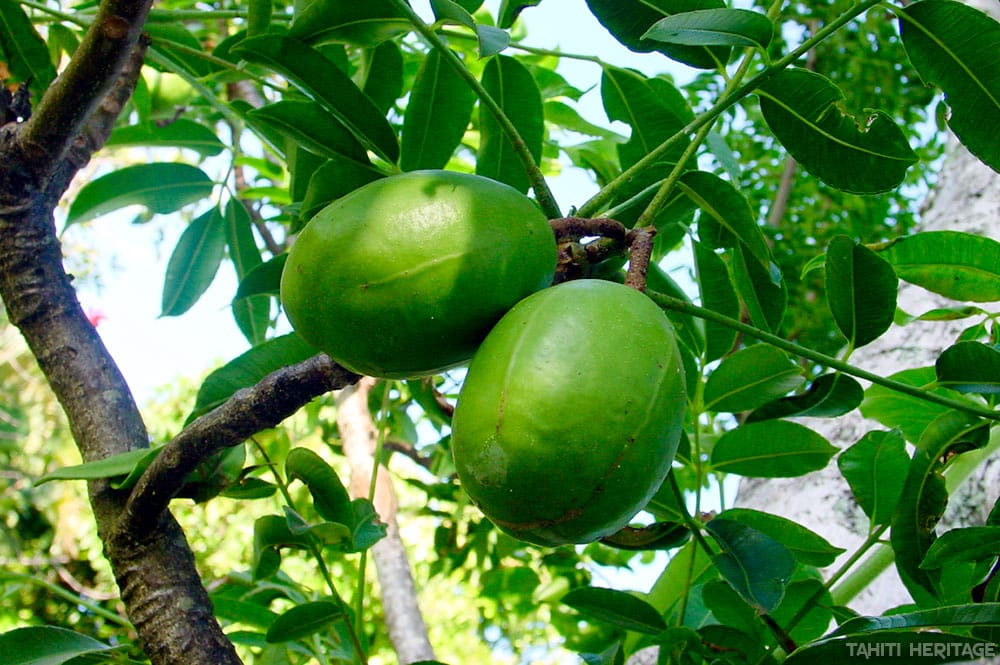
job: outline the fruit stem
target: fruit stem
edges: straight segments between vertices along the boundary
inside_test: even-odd
[[[554,219],[562,216],[558,205],[538,165],[517,129],[500,106],[461,60],[434,31],[431,26],[427,25],[405,0],[391,0],[398,10],[403,13],[417,31],[454,69],[469,86],[498,123],[511,142],[514,150],[522,162],[541,209],[549,219]]]
[[[966,400],[954,399],[926,391],[920,387],[907,384],[869,372],[823,353],[810,349],[729,317],[659,292],[646,290],[647,295],[662,308],[680,312],[725,326],[795,355],[811,360],[819,364],[907,395],[976,416],[1000,422],[1000,412],[985,408]]]
[[[630,230],[626,237],[630,245],[629,266],[624,284],[644,293],[646,286],[646,275],[651,258],[656,230],[654,226],[647,226]]]

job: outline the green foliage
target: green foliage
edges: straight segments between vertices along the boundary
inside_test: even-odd
[[[0,458],[4,467],[2,592],[18,609],[0,613],[0,661],[7,662],[142,662],[114,604],[90,599],[60,583],[54,558],[33,569],[27,563],[57,542],[58,501],[79,512],[82,484],[47,480],[104,479],[127,491],[171,436],[266,375],[316,353],[279,318],[278,285],[292,237],[324,206],[381,177],[427,168],[477,173],[529,192],[548,217],[616,218],[627,229],[656,229],[646,287],[677,329],[689,397],[680,449],[668,479],[646,507],[655,524],[637,524],[588,546],[541,548],[517,540],[486,521],[456,480],[449,419],[464,373],[380,383],[370,405],[379,415],[380,462],[390,464],[401,498],[400,527],[416,550],[414,571],[441,662],[553,662],[568,649],[590,663],[619,663],[648,645],[683,663],[843,663],[889,642],[902,648],[879,662],[915,662],[909,650],[949,645],[977,656],[1000,625],[997,520],[938,533],[935,527],[948,501],[947,467],[988,445],[1000,365],[992,304],[1000,300],[998,240],[959,231],[914,232],[921,198],[933,184],[946,126],[984,163],[1000,171],[995,127],[1000,123],[997,21],[956,1],[781,3],[734,9],[721,0],[586,0],[569,11],[588,11],[625,48],[648,55],[644,71],[521,43],[538,0],[518,2],[433,1],[433,23],[424,23],[402,0],[289,2],[260,0],[213,9],[175,0],[157,5],[146,27],[153,39],[143,76],[107,147],[117,160],[147,148],[149,163],[120,163],[79,188],[66,212],[65,224],[101,224],[100,216],[132,206],[187,221],[165,274],[161,313],[180,317],[198,301],[223,264],[231,262],[238,280],[232,312],[250,347],[161,405],[151,419],[155,449],[84,464],[62,452],[69,437],[36,379],[25,382],[23,349],[0,364]],[[278,427],[202,464],[181,493],[199,504],[178,510],[199,557],[218,617],[248,663],[365,662],[390,650],[364,561],[386,532],[369,498],[350,498],[334,399],[326,395]],[[838,580],[888,529],[893,559],[916,607],[885,617],[850,618],[850,606],[835,608],[825,567],[836,566],[843,549],[800,525],[766,512],[729,508],[709,491],[734,476],[797,477],[827,467],[839,449],[794,417],[834,418],[857,409],[882,425],[839,451],[837,467],[869,522],[870,541],[833,575]],[[36,98],[64,65],[94,17],[93,8],[0,2],[0,54],[11,82],[28,82]],[[926,321],[969,320],[965,335],[948,341],[933,367],[908,367],[889,377],[872,376],[846,363],[852,351],[915,317]],[[621,238],[580,235],[560,245],[585,275],[614,278],[627,261]],[[57,563],[86,588],[109,589],[94,533]],[[930,312],[896,312],[900,279],[949,298],[955,305]],[[598,185],[590,199],[557,202],[547,184],[572,165]],[[557,68],[569,58],[594,65],[586,87],[568,83]],[[615,583],[618,573],[637,569],[654,579],[644,594]],[[584,89],[593,89],[604,115],[592,118]],[[635,386],[606,385],[627,403]],[[564,467],[545,480],[557,494]],[[630,362],[642,363],[646,349],[629,349]]]

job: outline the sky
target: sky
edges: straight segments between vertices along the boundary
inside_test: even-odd
[[[97,252],[101,286],[84,285],[79,296],[86,311],[100,316],[99,331],[141,405],[154,397],[158,388],[175,382],[179,376],[193,376],[239,355],[249,347],[230,316],[229,302],[237,286],[231,265],[224,263],[210,289],[190,311],[181,317],[159,317],[163,277],[169,256],[183,227],[174,219],[160,216],[143,225],[133,225],[136,209],[108,215],[89,223],[79,239]],[[583,0],[549,0],[522,12],[529,32],[525,44],[573,53],[596,54],[609,63],[655,72],[668,68],[671,62],[656,54],[634,54],[616,42],[590,14]],[[590,177],[577,169],[570,169],[549,183],[563,209],[584,201],[597,190]],[[564,60],[558,71],[572,84],[586,90],[600,79],[595,63]],[[586,117],[594,123],[607,124],[598,93],[594,88],[580,101]],[[425,19],[431,16],[427,0],[415,0],[413,6]],[[500,0],[489,0],[484,4],[495,14]],[[72,240],[78,231],[70,230],[68,239]],[[681,69],[674,76],[682,77],[687,73]]]

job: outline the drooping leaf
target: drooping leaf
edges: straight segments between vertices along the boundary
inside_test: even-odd
[[[843,113],[840,107],[844,99],[842,91],[826,77],[806,69],[791,69],[781,71],[766,81],[758,90],[761,112],[769,128],[783,145],[809,172],[829,185],[846,192],[860,194],[876,194],[893,189],[903,182],[906,170],[918,160],[910,147],[903,132],[888,115],[880,111],[872,111],[861,121]]]
[[[766,270],[754,257],[748,256],[749,250],[746,245],[740,244],[732,258],[732,268],[735,285],[748,311],[752,323],[765,331],[777,333],[780,329],[785,312],[788,296],[787,285],[777,265],[771,262]]]
[[[236,199],[230,199],[224,210],[224,219],[228,252],[236,271],[236,275],[241,285],[249,275],[255,272],[262,264],[261,254],[253,235],[252,220],[244,204]],[[265,339],[270,320],[271,298],[255,298],[241,299],[238,291],[233,301],[233,314],[238,326],[252,346],[261,342]]]
[[[601,81],[601,95],[604,108],[609,120],[625,122],[632,128],[628,142],[618,145],[619,158],[622,168],[628,168],[672,136],[679,133],[686,123],[682,120],[687,109],[686,103],[673,86],[657,88],[652,80],[634,71],[605,65]],[[676,161],[688,143],[687,136],[676,141],[672,149],[663,156],[663,160],[669,162]]]
[[[0,634],[0,652],[4,657],[4,665],[60,665],[71,662],[94,662],[94,660],[105,660],[99,655],[114,648],[88,636],[58,626],[28,626],[10,630]]]
[[[694,242],[696,266],[703,306],[731,318],[739,318],[739,302],[730,280],[728,270],[720,256],[702,243]],[[730,328],[712,321],[705,321],[706,360],[715,360],[730,351],[736,339],[736,332]]]
[[[571,590],[560,601],[586,616],[629,630],[646,634],[654,635],[665,629],[666,625],[659,613],[650,605],[636,596],[610,588],[584,587]]]
[[[266,635],[267,642],[272,643],[287,642],[297,640],[327,629],[330,624],[338,620],[343,620],[345,615],[342,608],[339,604],[328,601],[312,601],[295,606],[277,617],[268,629]]]
[[[445,166],[464,136],[470,122],[475,99],[473,92],[452,66],[443,60],[438,51],[433,50],[424,58],[412,90],[403,124],[401,147],[400,168],[404,171],[423,169],[439,169]]]
[[[210,374],[204,381],[199,389],[194,407],[188,421],[211,410],[229,398],[237,391],[255,384],[268,374],[283,367],[300,362],[316,354],[318,350],[309,345],[293,332],[286,335],[274,338],[249,350]]]
[[[682,191],[696,203],[703,213],[733,236],[752,256],[764,268],[771,269],[770,251],[763,233],[757,223],[748,201],[733,185],[710,173],[702,171],[689,171],[681,176],[678,185]]]
[[[899,575],[910,592],[919,603],[921,598],[937,599],[940,595],[940,571],[922,569],[920,565],[936,537],[934,529],[947,504],[948,494],[941,471],[944,463],[952,455],[983,447],[989,441],[989,424],[981,420],[957,411],[947,411],[928,425],[917,444],[909,466],[901,497],[891,523],[891,542]]]
[[[543,107],[541,95],[534,79],[527,68],[517,60],[509,56],[498,55],[491,58],[484,69],[482,85],[501,108],[517,130],[527,149],[536,162],[540,159],[544,130]],[[527,192],[530,185],[523,162],[516,153],[510,139],[490,112],[481,105],[479,115],[481,137],[476,164],[476,173],[507,184],[522,192]]]
[[[847,481],[857,502],[874,525],[888,524],[897,508],[903,488],[910,460],[905,448],[905,440],[898,431],[871,431],[842,453],[837,460],[839,470]]]
[[[704,405],[706,410],[720,412],[737,412],[751,410],[787,393],[801,385],[803,381],[803,370],[782,351],[769,345],[757,344],[743,349],[726,358],[709,376],[704,389]]]
[[[186,312],[197,302],[213,281],[225,254],[226,242],[226,222],[218,208],[213,208],[191,222],[182,233],[169,259],[165,275],[160,316],[178,316]]]
[[[845,236],[836,236],[830,243],[827,253],[826,266],[827,299],[837,325],[854,349],[869,343],[883,334],[892,324],[895,310],[898,281],[891,265],[879,257],[875,253]]]
[[[147,448],[133,450],[118,454],[98,460],[59,468],[45,474],[35,481],[35,486],[52,481],[61,480],[91,480],[109,478],[123,478],[128,476],[138,467],[145,468],[159,454],[159,449],[151,449]]]
[[[66,226],[87,221],[130,205],[143,205],[153,213],[164,214],[174,212],[189,204],[203,199],[211,194],[213,183],[210,177],[197,167],[181,163],[151,163],[124,167],[90,181],[83,186],[71,204],[67,214]]]
[[[337,157],[349,159],[365,165],[370,164],[367,154],[361,143],[350,130],[341,123],[336,116],[326,111],[323,105],[313,101],[295,100],[282,100],[250,111],[247,115],[248,120],[255,124],[266,124],[273,130],[292,140],[297,144],[316,154],[329,159]]]
[[[937,360],[935,367],[939,385],[964,393],[995,394],[1000,393],[1000,351],[993,347],[976,341],[961,341],[944,350]]]
[[[678,522],[656,522],[649,525],[636,527],[628,525],[619,531],[599,539],[602,544],[618,549],[639,551],[672,549],[680,545],[690,537],[690,530],[686,524]]]
[[[956,562],[992,561],[1000,554],[1000,526],[990,525],[986,526],[971,526],[952,529],[942,534],[932,543],[920,565],[924,569],[942,568]]]
[[[404,78],[404,60],[401,48],[395,41],[385,41],[365,52],[365,74],[362,90],[384,114],[388,113],[398,98],[403,94]]]
[[[9,71],[21,83],[31,80],[32,89],[40,92],[47,89],[57,74],[50,58],[48,48],[19,2],[12,0],[0,0],[0,51]]]
[[[297,479],[306,484],[312,495],[315,509],[320,516],[327,520],[351,526],[353,519],[350,496],[333,468],[314,451],[301,447],[295,447],[289,452],[285,463],[286,473],[289,479]]]
[[[891,264],[900,278],[946,297],[961,301],[988,302],[1000,301],[1000,243],[990,237],[955,231],[925,231],[901,238],[879,249],[879,253]]]
[[[254,521],[254,546],[253,573],[254,579],[264,579],[276,573],[280,567],[281,557],[280,550],[284,548],[303,549],[308,549],[312,543],[308,533],[300,534],[295,534],[290,530],[286,519],[277,515],[266,515]]]
[[[1000,23],[979,9],[953,0],[924,0],[899,9],[900,32],[908,57],[924,82],[942,89],[951,110],[947,120],[949,126],[962,143],[975,155],[994,170],[1000,172],[1000,144],[996,139],[995,129],[1000,123],[1000,61],[994,56],[1000,40]]]
[[[858,407],[863,402],[864,390],[856,380],[845,374],[823,374],[813,381],[804,393],[778,399],[755,410],[746,417],[745,422],[754,422],[778,418],[801,417],[838,417]]]
[[[721,8],[690,11],[673,15],[659,20],[644,34],[643,38],[671,44],[680,44],[692,46],[728,46],[766,48],[773,37],[774,27],[771,21],[762,13],[743,9]]]
[[[115,129],[105,145],[109,147],[128,147],[141,146],[185,148],[194,151],[204,157],[218,155],[225,147],[216,134],[203,124],[184,118],[179,118],[173,122],[162,125],[150,123],[122,126]]]
[[[285,35],[268,34],[244,40],[234,47],[233,52],[246,60],[265,65],[289,79],[293,84],[340,120],[365,147],[389,162],[396,163],[399,148],[394,130],[385,117],[375,105],[339,67],[320,52],[301,41]]]
[[[725,3],[721,0],[586,0],[591,12],[616,39],[629,49],[640,53],[654,51],[659,52],[674,60],[701,69],[716,69],[729,60],[730,47],[718,46],[709,47],[680,44],[667,44],[643,38],[647,31],[658,21],[669,16],[697,10],[723,8]]]
[[[412,30],[412,26],[406,17],[391,0],[368,0],[362,3],[342,2],[338,0],[316,0],[307,4],[304,10],[298,14],[289,30],[291,36],[310,44],[345,43],[361,46],[373,46]]]
[[[839,555],[846,551],[829,543],[825,538],[805,527],[789,519],[761,511],[745,508],[730,508],[720,513],[717,517],[735,521],[750,527],[766,535],[785,546],[797,560],[804,564],[819,567],[831,565]]]
[[[504,30],[494,26],[478,23],[469,11],[458,3],[451,0],[431,0],[431,6],[438,21],[449,22],[464,26],[474,31],[477,35],[479,46],[479,57],[483,58],[491,56],[501,52],[509,45],[510,38],[508,33]]]
[[[771,420],[739,426],[720,436],[712,451],[711,460],[714,470],[752,477],[794,477],[821,469],[826,465],[837,449],[818,433],[801,424],[782,420]]]
[[[782,544],[761,532],[742,523],[729,519],[717,517],[706,524],[706,530],[711,534],[722,549],[721,553],[714,556],[713,561],[724,579],[753,607],[766,611],[773,610],[781,601],[787,584],[795,568],[795,559],[789,550]]]

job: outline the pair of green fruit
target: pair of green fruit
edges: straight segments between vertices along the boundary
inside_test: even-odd
[[[451,443],[461,485],[486,515],[503,530],[526,541],[546,545],[589,542],[620,530],[644,506],[668,473],[678,444],[685,406],[684,377],[673,331],[664,313],[640,292],[617,283],[583,279],[549,287],[557,258],[550,225],[532,201],[513,188],[480,176],[444,171],[418,171],[376,181],[330,204],[306,225],[290,251],[281,282],[281,299],[290,321],[302,337],[354,372],[382,377],[405,378],[433,374],[471,361],[453,418]]]

